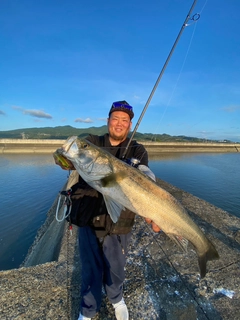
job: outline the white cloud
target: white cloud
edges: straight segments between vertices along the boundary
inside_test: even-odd
[[[52,116],[49,114],[48,114],[41,110],[31,109],[25,109],[21,107],[15,106],[11,107],[15,110],[22,112],[22,114],[27,115],[29,115],[33,117],[40,118],[52,119]]]
[[[44,112],[40,110],[24,110],[23,113],[24,114],[39,118],[43,118],[52,119],[52,116],[51,115]]]
[[[94,121],[89,118],[86,118],[85,120],[81,118],[78,118],[74,120],[74,122],[87,123],[91,123]]]

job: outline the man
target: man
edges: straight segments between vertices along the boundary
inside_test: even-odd
[[[87,320],[93,318],[99,310],[101,305],[102,287],[103,286],[110,301],[114,307],[117,320],[129,320],[128,310],[123,298],[123,285],[125,277],[124,266],[125,268],[127,248],[131,237],[131,231],[134,220],[134,214],[128,210],[122,211],[120,218],[121,223],[111,224],[107,231],[97,227],[102,217],[107,221],[108,216],[105,204],[101,202],[101,195],[97,193],[97,197],[91,199],[87,205],[81,205],[90,208],[85,213],[81,212],[81,221],[79,224],[79,238],[80,256],[82,268],[82,282],[81,289],[82,299],[80,309],[80,314],[78,320]],[[101,147],[121,160],[125,149],[129,141],[128,135],[131,129],[132,123],[132,118],[134,117],[133,108],[125,101],[118,101],[113,103],[109,112],[108,125],[108,133],[101,137],[92,135],[88,136],[87,140]],[[143,146],[135,141],[130,144],[126,158],[131,157],[138,160],[139,169],[152,178],[155,179],[154,175],[148,167],[148,154]],[[147,223],[152,223],[152,227],[155,232],[160,231],[159,227],[149,219],[146,219]],[[81,186],[84,186],[84,181],[79,177]],[[83,187],[83,189],[88,188],[89,195],[89,185]],[[57,164],[60,164],[55,160]]]

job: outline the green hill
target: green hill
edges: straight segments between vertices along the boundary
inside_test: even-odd
[[[87,136],[88,134],[92,134],[101,135],[107,132],[107,125],[100,127],[92,127],[85,129],[75,128],[71,126],[43,127],[45,128],[28,128],[20,129],[5,131],[0,131],[0,138],[23,139],[66,139],[70,136],[74,136],[72,135],[83,137]]]
[[[0,131],[0,139],[66,139],[70,136],[78,136],[84,138],[89,134],[102,135],[107,132],[107,127],[106,125],[99,127],[91,127],[83,129],[81,128],[75,128],[71,126],[67,125],[67,126],[48,127],[40,128],[28,128],[20,129],[5,131]],[[167,134],[163,134],[141,133],[137,132],[134,137],[134,139],[141,141],[171,142],[205,142],[210,140],[201,139],[192,137],[182,136],[171,136]],[[229,140],[224,142],[230,142]]]

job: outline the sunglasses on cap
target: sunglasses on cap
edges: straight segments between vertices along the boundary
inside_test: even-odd
[[[115,108],[128,109],[126,110],[133,111],[133,107],[129,105],[119,102],[114,102],[112,105],[111,110]]]

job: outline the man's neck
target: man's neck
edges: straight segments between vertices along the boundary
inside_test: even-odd
[[[122,142],[126,140],[126,138],[124,139],[118,140],[114,139],[109,136],[109,141],[112,147],[113,146],[117,146],[122,143]]]

